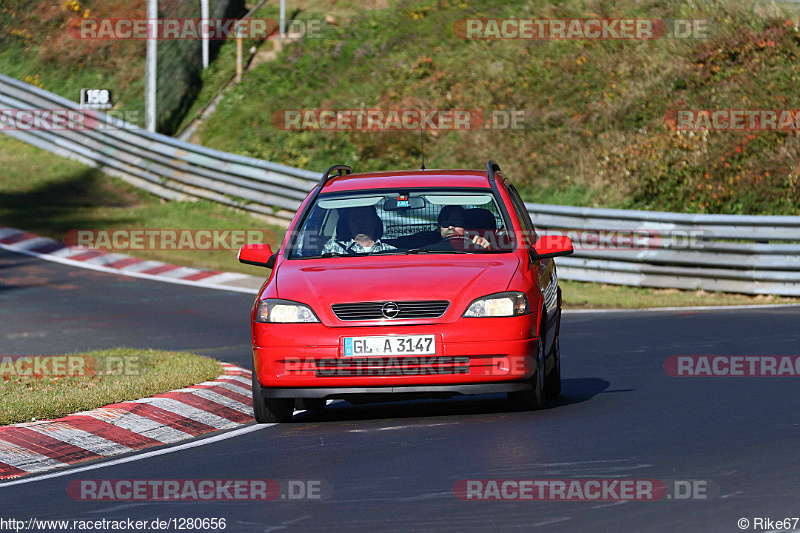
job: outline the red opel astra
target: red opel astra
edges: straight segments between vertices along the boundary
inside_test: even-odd
[[[331,166],[303,203],[277,252],[266,245],[247,245],[240,250],[239,261],[272,269],[251,310],[254,367],[252,388],[255,417],[259,423],[290,421],[295,408],[321,410],[328,399],[341,398],[352,402],[492,393],[504,393],[521,408],[537,409],[562,389],[559,338],[561,298],[553,257],[573,253],[568,237],[537,236],[521,197],[491,160],[486,171],[460,170],[389,171],[355,174],[345,165]]]

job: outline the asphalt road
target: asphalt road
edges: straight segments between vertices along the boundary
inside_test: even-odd
[[[510,412],[500,396],[354,406],[340,401],[319,414],[299,414],[294,422],[155,457],[40,481],[0,488],[0,518],[107,520],[191,517],[226,518],[228,531],[320,530],[524,530],[538,526],[543,531],[740,531],[737,520],[756,518],[800,517],[800,378],[677,378],[667,375],[662,365],[670,355],[800,355],[800,307],[763,310],[604,313],[565,315],[562,329],[563,395],[541,412]],[[135,279],[67,267],[0,251],[0,342],[3,354],[46,354],[118,346],[190,350],[244,365],[248,364],[250,296]],[[219,502],[76,502],[67,495],[67,484],[74,479],[243,479],[320,480],[333,493],[324,501]],[[456,499],[453,484],[463,479],[571,479],[575,478],[695,480],[707,483],[711,497],[698,500],[629,501],[479,502]]]

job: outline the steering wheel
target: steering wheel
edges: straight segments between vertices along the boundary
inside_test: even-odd
[[[457,251],[475,251],[484,250],[484,248],[478,244],[473,242],[470,238],[465,235],[454,234],[442,240],[448,242],[453,249]]]

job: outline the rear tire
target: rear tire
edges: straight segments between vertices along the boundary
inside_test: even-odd
[[[544,407],[546,400],[546,396],[544,380],[544,357],[543,332],[541,332],[538,342],[537,355],[537,367],[535,372],[529,381],[532,386],[530,390],[525,391],[508,393],[509,400],[517,407],[523,410],[538,410]]]
[[[559,338],[557,335],[552,352],[554,359],[554,366],[550,373],[545,380],[545,387],[547,398],[555,398],[561,393],[561,362]]]
[[[291,421],[294,409],[295,402],[295,398],[264,398],[261,393],[262,388],[256,377],[255,370],[252,374],[252,393],[254,414],[256,422],[260,424],[269,423],[281,423]]]

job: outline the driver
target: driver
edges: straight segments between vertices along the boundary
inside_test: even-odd
[[[340,240],[331,239],[324,245],[322,254],[328,253],[348,255],[376,252],[397,249],[394,246],[381,242],[380,238],[383,234],[383,224],[377,213],[375,206],[363,206],[349,209],[342,214],[337,226],[337,236]]]
[[[454,249],[460,250],[464,249],[463,243],[471,241],[473,243],[486,249],[490,249],[490,242],[483,237],[476,235],[469,239],[465,236],[465,211],[463,207],[459,205],[447,205],[441,209],[438,218],[439,231],[442,238],[442,243],[447,243]]]

